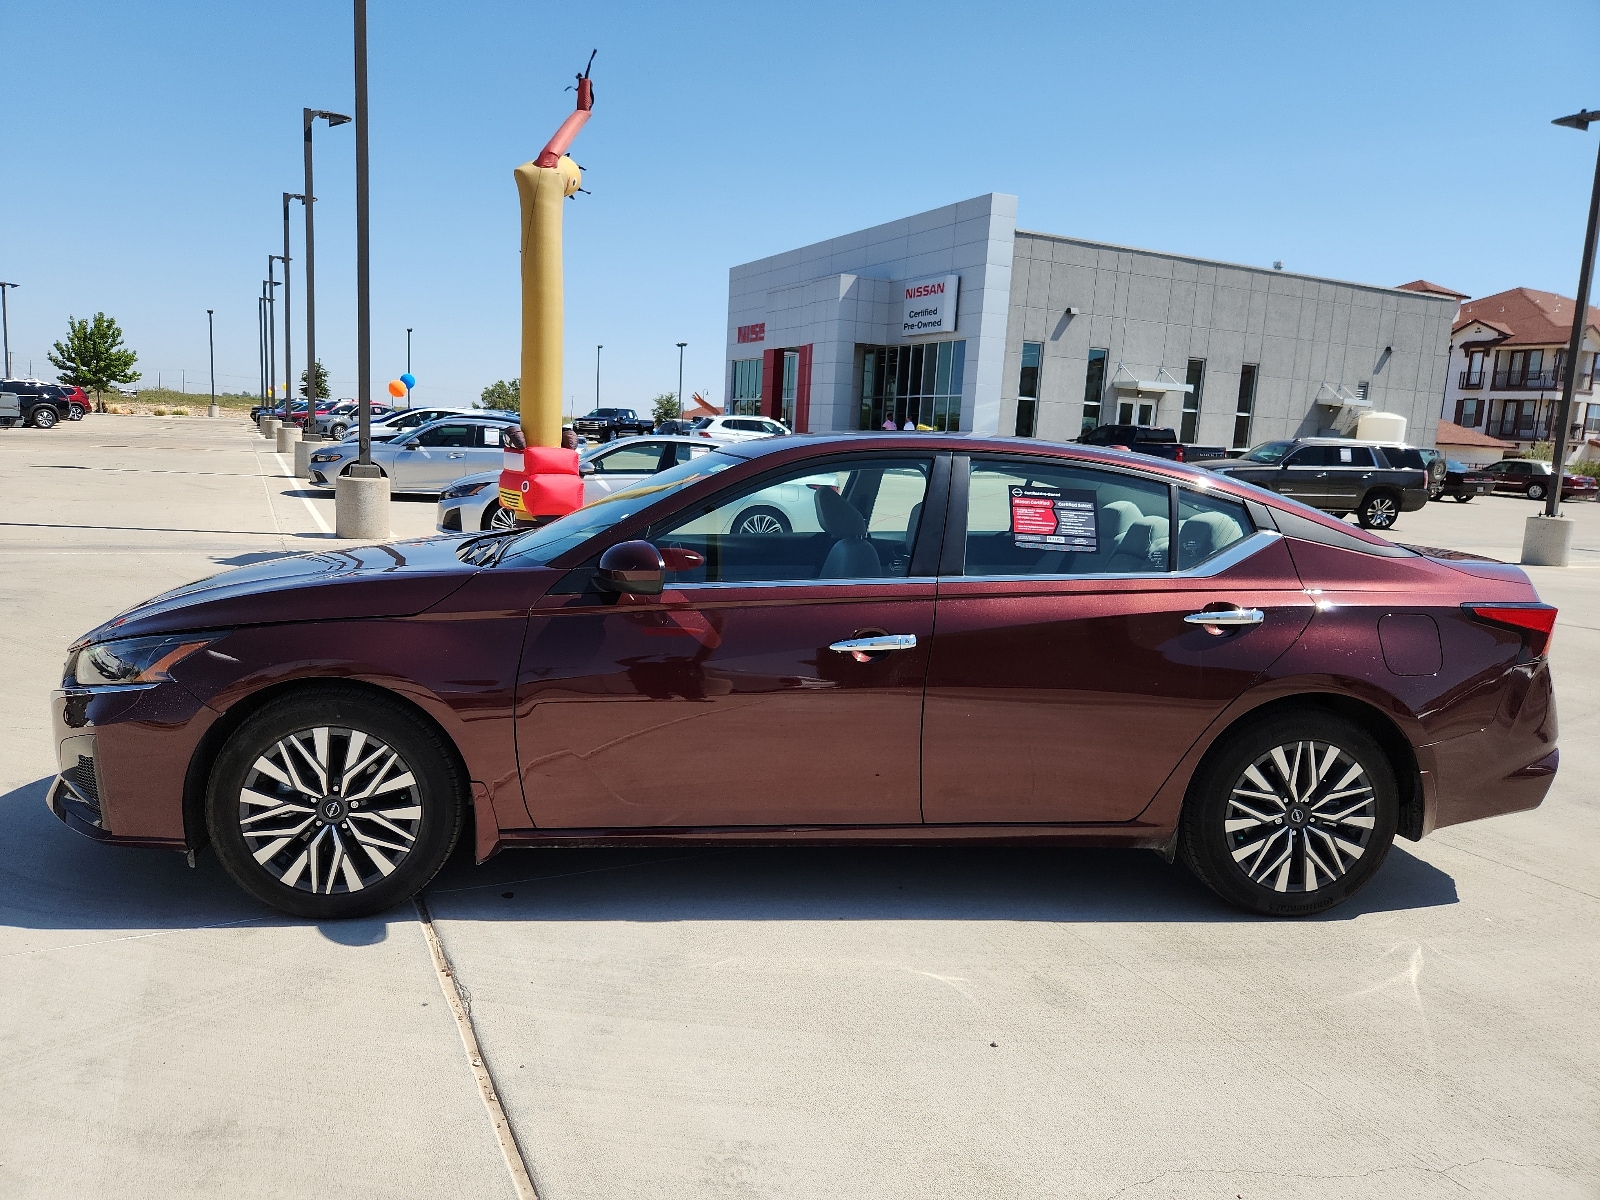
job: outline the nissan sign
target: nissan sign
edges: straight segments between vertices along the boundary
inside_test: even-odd
[[[945,275],[909,281],[902,285],[904,306],[902,332],[903,336],[913,336],[954,332],[956,328],[959,275]]]

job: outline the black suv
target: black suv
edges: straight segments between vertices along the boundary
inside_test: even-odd
[[[1362,527],[1377,530],[1392,529],[1400,513],[1420,509],[1428,502],[1431,482],[1427,464],[1417,448],[1385,445],[1348,439],[1321,437],[1269,442],[1255,447],[1243,456],[1204,464],[1207,468],[1290,497],[1339,517],[1355,512]]]
[[[576,432],[592,441],[607,442],[617,437],[648,434],[654,432],[654,421],[639,417],[633,408],[596,408],[585,416],[575,418],[571,424]]]
[[[70,399],[72,392],[61,385],[46,383],[36,380],[6,379],[0,381],[0,391],[16,394],[21,410],[23,423],[42,429],[48,429],[71,417],[72,406]]]

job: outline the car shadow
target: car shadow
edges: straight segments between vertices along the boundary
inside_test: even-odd
[[[434,914],[447,919],[528,921],[972,920],[1175,923],[1262,920],[1224,905],[1180,867],[1146,851],[1017,847],[669,847],[660,849],[548,848],[508,850],[478,867],[465,839],[426,893]],[[46,778],[0,795],[0,926],[41,930],[169,930],[244,924],[309,924],[274,912],[238,890],[211,852],[200,853],[192,869],[178,852],[104,846],[67,828],[45,808]],[[1452,878],[1397,846],[1375,879],[1354,899],[1316,920],[1349,920],[1370,913],[1436,907],[1458,901]],[[324,937],[358,947],[383,940],[387,920],[411,916],[408,905],[375,919],[320,924]]]

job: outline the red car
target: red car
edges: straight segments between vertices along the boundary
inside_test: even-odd
[[[1557,768],[1556,718],[1546,653],[1555,617],[1519,568],[1471,556],[1393,545],[1278,495],[1178,464],[1107,449],[923,433],[801,436],[724,445],[545,526],[303,555],[249,566],[173,590],[117,616],[73,645],[53,707],[61,773],[48,804],[72,828],[107,842],[194,852],[210,844],[240,886],[275,908],[320,920],[382,911],[425,886],[465,828],[480,861],[511,846],[773,843],[1032,843],[1140,847],[1177,857],[1231,904],[1275,916],[1316,913],[1349,897],[1379,869],[1393,837],[1540,805]],[[797,516],[786,532],[728,533],[730,515],[756,504],[784,505]]]
[[[69,407],[68,419],[74,421],[81,420],[85,415],[93,410],[93,403],[81,387],[76,385],[59,384]]]
[[[1554,476],[1554,469],[1550,463],[1536,460],[1509,459],[1487,465],[1482,470],[1493,477],[1495,492],[1521,494],[1535,500],[1543,500],[1548,496]],[[1592,477],[1563,473],[1561,499],[1595,499],[1600,492],[1600,487]]]

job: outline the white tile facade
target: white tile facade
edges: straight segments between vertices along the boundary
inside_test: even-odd
[[[1406,415],[1412,442],[1431,445],[1444,387],[1455,301],[1446,298],[1015,230],[1016,197],[992,193],[730,269],[726,384],[735,359],[760,357],[765,348],[813,346],[810,430],[854,429],[859,421],[860,382],[855,376],[857,345],[901,345],[899,282],[949,272],[962,277],[955,338],[967,341],[962,396],[962,429],[1009,435],[1014,430],[1022,342],[1043,342],[1037,436],[1065,440],[1078,436],[1082,424],[1087,353],[1092,346],[1110,351],[1102,420],[1114,420],[1117,397],[1108,384],[1120,361],[1135,378],[1155,380],[1163,367],[1181,382],[1191,357],[1206,361],[1196,442],[1231,445],[1242,364],[1259,365],[1250,441],[1324,431],[1338,410],[1316,399],[1366,384],[1372,409]],[[1179,426],[1182,393],[1171,392],[1159,403],[1157,424]],[[764,342],[739,344],[738,327],[766,323]]]

